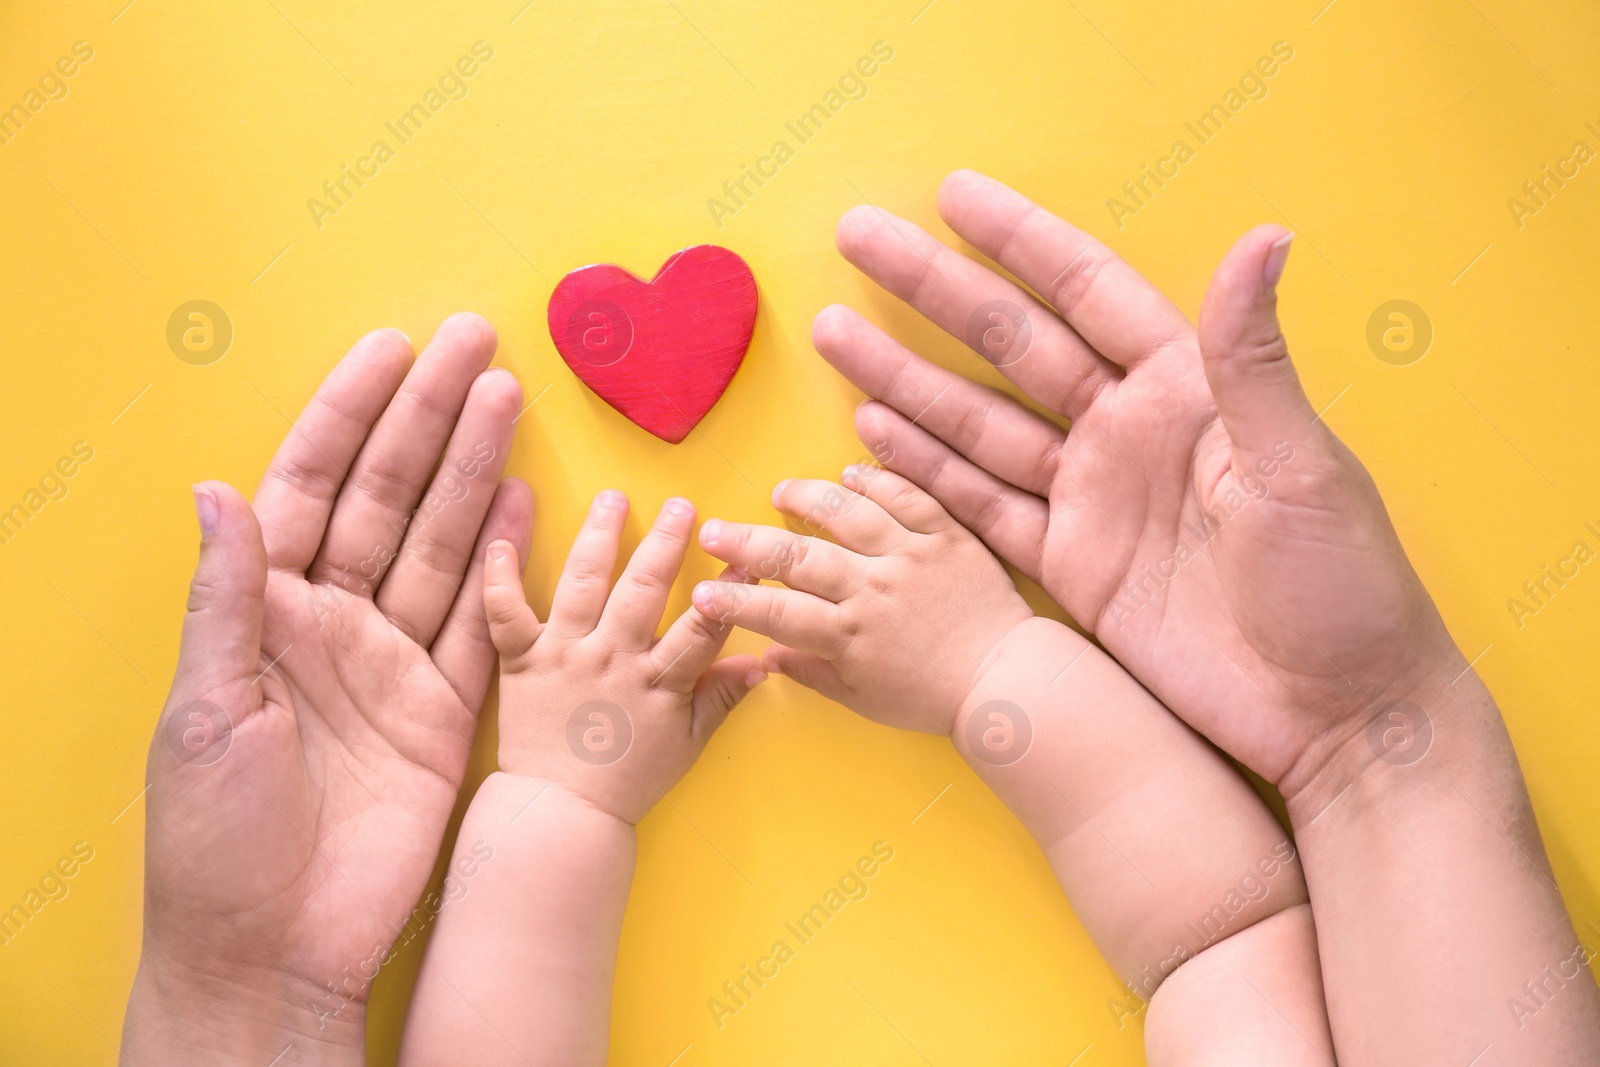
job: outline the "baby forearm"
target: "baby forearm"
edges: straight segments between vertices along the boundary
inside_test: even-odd
[[[1233,1067],[1238,1064],[1272,1064],[1276,1067],[1327,1067],[1335,1061],[1317,959],[1316,931],[1309,904],[1300,904],[1279,912],[1210,947],[1173,974],[1149,1002],[1144,1031],[1146,1058],[1151,1067]]]
[[[1081,921],[1134,994],[1148,1000],[1165,976],[1207,947],[1307,898],[1293,844],[1251,787],[1214,751],[1089,642],[1060,624],[1037,618],[1018,627],[1004,640],[961,709],[953,735],[960,752],[1038,839]]]
[[[531,778],[497,772],[482,784],[462,824],[456,851],[492,848],[492,859],[480,864],[467,892],[442,910],[419,975],[406,1027],[401,1062],[410,1066],[455,1063],[576,1066],[605,1063],[612,986],[619,935],[633,873],[637,840],[632,826],[556,786]]]
[[[1315,897],[1329,1007],[1344,1064],[1353,1067],[1387,1064],[1469,1063],[1491,1045],[1502,1062],[1565,1064],[1600,1062],[1600,1001],[1588,966],[1594,939],[1579,943],[1553,879],[1514,752],[1492,697],[1463,661],[1439,672],[1437,683],[1401,702],[1369,728],[1346,739],[1312,779],[1285,790]]]

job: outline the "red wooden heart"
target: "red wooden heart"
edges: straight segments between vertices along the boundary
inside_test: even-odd
[[[737,254],[716,246],[701,244],[673,255],[648,283],[612,264],[587,266],[569,273],[555,287],[548,305],[548,326],[557,350],[574,373],[599,396],[635,424],[671,443],[679,443],[720,398],[745,356],[753,331],[759,297],[751,270]]]

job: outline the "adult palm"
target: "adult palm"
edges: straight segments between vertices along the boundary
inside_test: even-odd
[[[149,752],[145,946],[129,1012],[130,1035],[138,1045],[140,1022],[169,989],[237,990],[266,1011],[241,1026],[328,1039],[359,1031],[371,979],[424,889],[458,791],[494,658],[481,603],[482,546],[500,537],[527,549],[533,499],[523,482],[500,481],[522,392],[508,372],[485,370],[496,346],[492,329],[475,315],[448,319],[413,366],[410,342],[396,330],[378,331],[359,341],[318,390],[275,457],[251,505],[222,482],[195,487],[203,537],[174,684]],[[196,1035],[195,1045],[217,1049],[214,1035]]]
[[[1158,290],[1099,242],[990,178],[958,171],[940,187],[939,211],[954,230],[1033,291],[947,248],[918,227],[873,208],[855,208],[840,223],[837,240],[845,257],[945,330],[964,340],[1044,408],[1072,420],[1070,432],[1012,399],[924,361],[847,308],[833,307],[819,315],[813,334],[818,352],[873,398],[857,412],[858,432],[885,464],[922,485],[1002,557],[1040,584],[1138,678],[1211,740],[1271,781],[1298,786],[1330,757],[1368,739],[1386,696],[1415,693],[1426,672],[1458,654],[1405,556],[1367,471],[1318,418],[1302,391],[1277,323],[1275,287],[1289,249],[1286,231],[1263,225],[1241,239],[1218,268],[1196,329]]]

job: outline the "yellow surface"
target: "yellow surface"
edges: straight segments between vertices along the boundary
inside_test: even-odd
[[[475,308],[500,328],[499,358],[539,400],[520,424],[511,470],[533,482],[541,500],[529,590],[542,603],[589,494],[616,485],[647,515],[670,493],[690,495],[707,515],[770,520],[767,492],[784,475],[830,476],[863,454],[849,427],[856,396],[808,347],[809,320],[826,302],[850,301],[935,358],[987,379],[994,372],[862,281],[832,250],[834,220],[863,199],[943,231],[932,204],[938,178],[958,165],[986,169],[1110,241],[1191,312],[1231,239],[1256,221],[1284,221],[1301,234],[1284,288],[1286,324],[1312,399],[1374,471],[1419,569],[1510,720],[1561,884],[1580,926],[1600,919],[1595,635],[1600,632],[1600,570],[1590,566],[1520,626],[1506,602],[1600,526],[1596,297],[1600,274],[1600,162],[1589,161],[1538,213],[1514,213],[1506,202],[1581,141],[1600,151],[1600,12],[1580,0],[1334,1],[1148,4],[915,0],[747,4],[726,0],[482,0],[468,4],[100,1],[0,6],[0,107],[19,101],[79,40],[94,54],[0,151],[1,510],[19,502],[81,440],[94,454],[0,551],[0,676],[5,679],[0,907],[9,908],[81,840],[94,857],[0,954],[0,1062],[110,1065],[139,945],[143,750],[169,678],[197,534],[187,486],[208,477],[252,488],[292,418],[346,346],[367,328],[396,324],[421,344],[449,311]],[[641,828],[642,860],[623,939],[612,1040],[615,1064],[1139,1064],[1138,1028],[1117,1029],[1106,1001],[1119,993],[1025,834],[942,742],[878,728],[781,681],[765,687],[725,728],[686,782]],[[626,425],[565,371],[542,324],[550,286],[572,267],[611,260],[647,276],[675,249],[709,240],[735,248],[754,268],[763,299],[751,354],[725,398],[687,442],[671,448]],[[719,1031],[704,1003],[880,838],[896,856],[850,908]],[[1105,201],[1151,166],[1279,40],[1294,59],[1120,229]],[[216,302],[233,323],[231,350],[207,367],[180,361],[165,341],[169,315],[193,298]],[[1436,333],[1423,360],[1393,367],[1368,350],[1368,315],[1394,298],[1422,306]],[[480,40],[494,57],[404,146],[384,130]],[[895,54],[807,145],[784,130],[880,40]],[[371,1023],[372,1063],[391,1063],[416,947],[380,978]],[[794,156],[719,228],[706,202],[782,138]],[[306,201],[383,139],[396,152],[320,229]],[[481,737],[474,781],[491,764]]]

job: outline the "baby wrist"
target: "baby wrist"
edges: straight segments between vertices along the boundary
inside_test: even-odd
[[[991,650],[980,667],[953,720],[952,739],[964,759],[991,767],[1007,766],[1021,759],[1031,746],[1034,726],[1042,709],[1032,696],[1052,687],[1091,645],[1086,639],[1059,622],[1036,616],[1017,624]]]
[[[492,827],[503,833],[512,831],[526,823],[533,825],[526,816],[537,808],[542,822],[554,817],[562,822],[616,824],[632,829],[632,824],[622,817],[606,810],[573,789],[553,779],[500,770],[490,774],[475,793],[463,825],[464,836],[469,822],[485,827]]]

